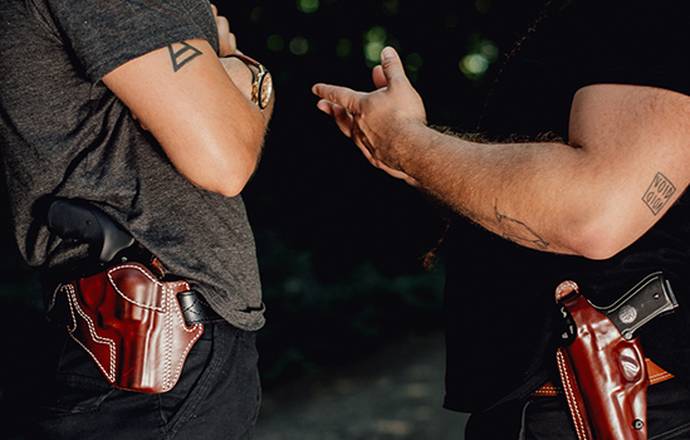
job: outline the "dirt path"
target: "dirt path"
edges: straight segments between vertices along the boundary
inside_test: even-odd
[[[316,378],[287,386],[264,395],[264,403],[255,440],[382,440],[395,439],[436,440],[462,440],[465,416],[442,409],[443,381],[445,359],[443,337],[438,335],[416,338],[386,349],[374,357],[330,373],[328,379]]]

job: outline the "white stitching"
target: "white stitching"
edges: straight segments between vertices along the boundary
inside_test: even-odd
[[[165,307],[165,301],[163,307],[152,306],[141,303],[130,298],[119,289],[115,283],[111,274],[121,269],[134,269],[139,271],[155,284],[155,285],[164,289],[164,285],[154,278],[139,266],[130,264],[126,265],[117,266],[109,270],[107,275],[110,282],[116,292],[123,298],[127,301],[144,308],[158,311],[164,313],[166,312]]]
[[[557,362],[563,383],[564,383],[564,389],[566,393],[566,400],[569,407],[570,411],[573,416],[576,432],[578,439],[584,440],[584,436],[582,435],[580,423],[581,423],[579,411],[576,406],[570,400],[575,398],[572,394],[571,386],[563,361],[563,356],[561,352],[557,350]]]
[[[153,278],[140,267],[136,265],[122,265],[109,270],[107,275],[114,290],[125,300],[141,307],[158,311],[163,314],[166,336],[164,346],[164,372],[163,383],[166,391],[171,389],[173,384],[180,375],[186,356],[203,332],[198,332],[188,343],[183,352],[181,357],[174,370],[174,375],[171,375],[172,360],[173,324],[173,318],[177,321],[187,333],[196,333],[202,324],[196,324],[188,328],[182,317],[179,306],[176,308],[172,306],[173,288],[182,286],[188,290],[189,286],[187,282],[182,281],[178,282],[161,283]],[[72,318],[73,327],[68,329],[72,338],[88,352],[100,369],[113,384],[115,381],[116,357],[115,343],[112,339],[98,335],[95,330],[95,326],[89,316],[82,311],[77,301],[74,287],[70,285],[63,286],[69,290],[68,301]],[[137,302],[128,297],[117,287],[112,276],[115,271],[126,268],[135,269],[142,273],[158,287],[160,287],[163,295],[163,307],[151,306]],[[110,351],[110,375],[104,368],[96,356],[80,341],[72,334],[77,328],[78,323],[74,314],[73,305],[79,314],[86,322],[92,338],[96,343],[108,344]],[[171,311],[176,317],[169,316]]]
[[[83,347],[96,362],[98,366],[112,384],[115,380],[116,356],[115,343],[112,339],[98,335],[95,330],[95,327],[91,318],[80,308],[76,295],[76,291],[72,285],[65,285],[68,292],[68,302],[72,318],[74,325],[72,329],[68,328],[71,337]],[[98,359],[85,345],[74,336],[73,332],[76,331],[77,323],[74,313],[75,308],[78,314],[84,319],[87,324],[91,338],[97,343],[109,345],[110,360],[109,364],[110,373],[107,372]]]
[[[557,353],[557,361],[566,394],[566,400],[573,416],[574,422],[578,437],[581,440],[587,440],[586,431],[584,427],[584,423],[578,407],[575,401],[575,398],[567,371],[566,369],[564,356],[560,350]]]
[[[67,290],[66,297],[67,295],[67,302],[70,310],[70,314],[72,319],[72,324],[73,324],[71,328],[67,324],[67,329],[70,334],[76,330],[78,324],[77,323],[76,318],[73,311],[73,307],[71,301],[70,290],[71,290],[75,289],[70,285],[65,285],[61,287],[66,290]]]
[[[172,362],[172,342],[173,336],[172,317],[166,312],[163,316],[165,323],[165,337],[166,339],[164,345],[164,370],[163,385],[166,390],[170,388],[170,370]],[[162,291],[164,296],[166,307],[169,312],[170,308],[169,306],[170,298],[168,294],[168,289],[164,286]]]
[[[197,341],[203,332],[203,328],[202,324],[198,323],[194,325],[190,328],[187,327],[182,317],[179,305],[178,307],[170,306],[170,312],[175,314],[175,317],[178,323],[187,333],[192,333],[196,332],[198,333],[191,339],[185,348],[174,371],[172,379],[174,381],[176,381],[180,374],[183,367],[185,358],[195,342]],[[202,328],[202,332],[197,332],[200,326]]]
[[[174,375],[173,377],[175,381],[179,378],[185,359],[188,353],[191,349],[195,342],[199,339],[203,332],[198,332],[190,341],[185,348],[179,361],[175,369]],[[202,324],[195,324],[194,329],[198,328]]]
[[[662,373],[659,373],[649,378],[651,384],[653,385],[663,381],[667,379],[670,379],[674,377],[673,374],[666,372]]]

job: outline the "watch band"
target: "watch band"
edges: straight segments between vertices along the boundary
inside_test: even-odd
[[[252,84],[251,99],[262,111],[269,105],[273,92],[273,86],[272,77],[269,71],[260,63],[247,55],[236,53],[228,56],[228,58],[237,58],[248,66],[252,74]],[[251,67],[257,68],[256,72]]]

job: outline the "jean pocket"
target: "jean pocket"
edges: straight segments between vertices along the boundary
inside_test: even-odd
[[[90,378],[86,377],[58,374],[52,388],[44,398],[40,409],[44,416],[55,416],[75,414],[83,414],[97,411],[105,401],[115,390],[115,389],[106,384],[95,382]]]
[[[184,411],[183,410],[196,395],[204,377],[208,374],[209,365],[213,348],[213,327],[207,324],[204,333],[191,350],[183,366],[183,369],[177,384],[169,391],[158,396],[162,422],[168,426],[175,425],[176,421]]]
[[[98,369],[93,359],[72,338],[67,338],[59,358],[57,369],[52,382],[45,392],[41,399],[40,410],[45,415],[58,415],[79,414],[97,411],[103,403],[115,390],[106,380]]]

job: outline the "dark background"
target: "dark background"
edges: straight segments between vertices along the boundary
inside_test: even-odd
[[[242,2],[216,1],[221,13],[228,17],[242,51],[262,61],[272,72],[276,81],[277,103],[261,166],[244,194],[256,236],[269,324],[260,334],[261,370],[267,390],[318,372],[325,375],[334,368],[369,356],[390,344],[419,334],[436,333],[442,328],[443,263],[428,273],[422,269],[421,259],[443,233],[445,210],[418,192],[372,168],[349,140],[343,137],[328,118],[317,110],[310,89],[315,82],[329,82],[366,90],[371,89],[370,71],[384,45],[396,46],[417,89],[426,101],[429,122],[471,132],[502,59],[536,16],[543,1],[473,0],[460,1],[344,0],[263,0]],[[28,337],[44,325],[39,308],[39,294],[30,270],[21,263],[11,233],[11,222],[4,209],[0,226],[0,303],[9,319],[5,326],[14,330],[2,336],[3,364],[0,370],[0,399],[23,383],[34,383],[37,365],[28,365]]]

